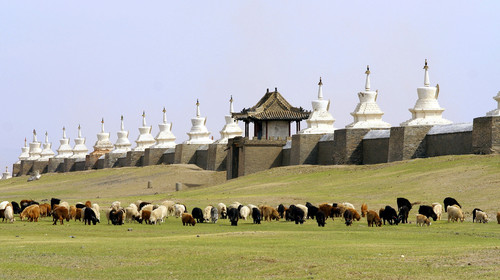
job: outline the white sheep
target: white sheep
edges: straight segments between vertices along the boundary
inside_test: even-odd
[[[307,216],[308,218],[308,208],[304,205],[300,204],[296,204],[295,206],[303,210],[304,214],[304,218],[305,220]]]
[[[150,219],[150,223],[153,224],[157,224],[158,221],[163,223],[163,219],[167,216],[168,211],[166,206],[162,205],[160,206],[151,212]]]
[[[127,208],[125,208],[126,217],[125,221],[130,222],[136,217],[140,217],[136,204],[131,203]]]
[[[343,202],[345,203],[342,203],[344,207],[348,208],[355,209],[354,205],[348,202]]]
[[[487,223],[488,221],[488,217],[486,213],[482,211],[476,211],[476,221],[479,221],[481,223]]]
[[[240,215],[243,220],[247,220],[250,214],[250,208],[247,206],[242,206],[240,210]]]
[[[175,204],[174,207],[175,211],[175,215],[177,218],[181,217],[185,210],[185,209],[184,205],[180,204]]]
[[[210,205],[206,207],[203,212],[203,217],[205,222],[209,222],[211,218],[211,212],[212,208],[214,207]]]
[[[95,204],[92,204],[92,208],[91,208],[94,212],[99,223],[100,223],[100,208],[98,204],[97,203],[93,203]]]
[[[175,202],[168,200],[164,201],[163,200],[162,205],[164,205],[166,208],[167,206],[167,210],[168,212],[167,217],[170,216],[174,216],[175,212],[175,207],[174,209]]]
[[[13,210],[12,206],[8,205],[10,206],[5,207],[4,214],[4,218],[11,223],[13,223],[15,221],[14,216]]]
[[[227,216],[227,208],[225,204],[223,203],[219,203],[217,208],[218,210],[218,214],[221,219],[225,219]]]
[[[10,201],[2,201],[0,204],[0,210],[2,210],[6,208],[6,207],[9,202]]]
[[[441,220],[442,212],[442,205],[439,203],[432,203],[433,210],[437,216],[437,220]]]

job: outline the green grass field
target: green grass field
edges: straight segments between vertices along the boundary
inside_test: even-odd
[[[39,201],[56,196],[71,203],[88,200],[99,203],[102,209],[112,201],[120,200],[124,206],[139,199],[157,202],[168,199],[185,203],[190,209],[220,202],[228,204],[234,202],[275,205],[279,203],[289,204],[309,201],[313,203],[350,201],[358,208],[363,201],[375,210],[387,204],[395,206],[398,195],[424,203],[441,202],[445,196],[455,197],[463,206],[466,213],[477,207],[487,211],[492,219],[489,224],[473,224],[469,215],[464,223],[447,223],[445,213],[442,221],[433,222],[430,227],[418,227],[414,224],[416,209],[410,212],[410,224],[368,229],[365,218],[346,228],[341,219],[329,220],[325,228],[320,228],[310,219],[303,226],[283,221],[254,225],[249,221],[241,221],[237,227],[231,227],[226,219],[216,224],[198,224],[194,227],[183,227],[179,219],[171,217],[163,224],[154,226],[134,223],[117,226],[108,225],[103,212],[101,224],[89,227],[74,221],[53,227],[50,218],[43,218],[38,224],[17,220],[14,224],[0,223],[0,236],[3,258],[0,262],[0,279],[289,279],[428,279],[497,279],[500,274],[500,226],[492,216],[500,209],[500,156],[452,156],[368,166],[301,166],[277,168],[225,182],[219,180],[223,173],[196,171],[192,168],[182,171],[177,167],[163,166],[44,175],[40,181],[27,183],[25,177],[0,182],[0,200],[17,200],[31,198]],[[188,187],[178,193],[173,190],[172,184],[182,179]],[[146,189],[144,183],[153,180],[154,189]]]

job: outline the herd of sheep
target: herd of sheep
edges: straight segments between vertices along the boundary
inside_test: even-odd
[[[365,203],[361,204],[360,214],[352,203],[324,203],[317,206],[310,203],[290,205],[287,207],[282,204],[276,207],[265,205],[258,206],[251,204],[246,205],[236,202],[226,206],[223,202],[215,206],[210,205],[202,209],[195,206],[189,214],[185,205],[168,200],[157,205],[139,200],[123,208],[119,201],[114,202],[104,210],[108,223],[115,225],[121,225],[125,222],[134,222],[152,224],[161,224],[168,216],[181,218],[183,225],[193,225],[206,222],[217,223],[218,219],[229,219],[232,226],[237,226],[239,220],[248,220],[252,218],[254,224],[260,224],[262,220],[268,221],[284,219],[301,225],[308,219],[316,220],[318,226],[324,227],[328,218],[341,218],[349,227],[354,221],[358,221],[365,216],[369,227],[382,226],[382,224],[396,225],[400,223],[408,223],[409,213],[414,205],[420,204],[419,202],[413,203],[404,198],[397,198],[397,207],[398,211],[389,205],[377,211],[369,210]],[[73,219],[81,221],[89,225],[100,222],[100,208],[98,204],[88,201],[71,205],[67,202],[52,197],[51,202],[41,204],[32,200],[22,200],[19,204],[14,201],[4,201],[0,203],[0,219],[11,223],[15,221],[14,214],[19,214],[20,219],[35,222],[41,217],[52,217],[54,225]],[[464,221],[465,217],[460,204],[454,198],[448,197],[443,200],[444,208],[439,202],[431,205],[420,205],[416,219],[416,224],[420,226],[432,224],[430,220],[440,220],[443,210],[448,213],[448,222]],[[487,213],[475,207],[472,212],[472,218],[473,222],[487,223],[489,219]],[[497,214],[497,220],[500,225],[500,210]]]

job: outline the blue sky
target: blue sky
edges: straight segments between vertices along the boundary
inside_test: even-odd
[[[423,61],[429,59],[431,84],[440,83],[439,104],[445,108],[444,117],[457,123],[469,122],[498,106],[492,98],[499,91],[500,61],[500,36],[499,3],[494,1],[420,1],[412,3],[393,1],[381,3],[354,1],[152,1],[143,2],[129,1],[63,1],[39,2],[5,1],[0,3],[0,130],[0,166],[12,166],[20,153],[24,138],[32,139],[32,130],[37,129],[40,142],[47,130],[55,152],[58,147],[62,127],[66,126],[72,145],[80,123],[90,151],[95,142],[102,117],[114,143],[122,114],[132,142],[136,140],[143,110],[156,136],[164,105],[178,143],[185,141],[195,112],[196,99],[200,99],[202,115],[207,117],[207,128],[217,140],[228,110],[228,100],[233,94],[235,110],[253,106],[268,89],[276,87],[292,105],[311,109],[311,99],[316,98],[318,78],[322,75],[324,96],[332,101],[330,111],[336,119],[335,128],[343,128],[352,121],[351,114],[358,101],[357,92],[363,90],[365,65],[370,64],[372,89],[379,89],[378,104],[385,113],[383,119],[395,126],[411,117],[408,108],[413,107],[417,98],[416,88],[423,85]]]

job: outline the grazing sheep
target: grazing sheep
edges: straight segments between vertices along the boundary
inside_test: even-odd
[[[448,217],[448,221],[449,223],[451,219],[454,222],[460,220],[462,223],[464,220],[464,216],[462,211],[461,208],[456,205],[452,205],[454,206],[449,206],[447,207]]]
[[[211,210],[211,214],[210,212],[211,218],[212,223],[217,223],[218,219],[218,209],[216,207],[212,207]]]
[[[250,209],[251,213],[253,208],[258,208],[258,207],[252,204],[248,204],[247,207]]]
[[[404,224],[408,223],[409,209],[407,205],[404,205],[399,208],[398,219]]]
[[[160,205],[159,207],[151,212],[150,218],[149,220],[151,224],[157,224],[158,221],[163,222],[163,219],[167,216],[168,212],[167,207],[163,206],[165,205]]]
[[[354,218],[353,212],[351,212],[355,209],[351,209],[349,208],[344,211],[343,215],[345,222],[346,226],[351,226]]]
[[[297,204],[294,206],[298,207],[303,210],[304,214],[304,219],[306,219],[308,215],[308,207],[304,205],[300,204]]]
[[[446,197],[443,202],[445,211],[446,213],[449,205],[450,206],[457,205],[459,209],[460,207],[461,209],[461,206],[455,199],[450,197]]]
[[[235,202],[231,204],[227,207],[228,210],[232,208],[234,208],[238,209],[242,204],[238,202]]]
[[[141,202],[139,206],[138,207],[139,212],[141,210],[146,206],[151,205],[151,203],[149,202]],[[146,209],[150,211],[154,210],[152,208],[150,208],[152,209]]]
[[[118,208],[121,208],[121,202],[119,201],[114,201],[113,203],[112,201],[111,208],[116,211],[120,209]]]
[[[332,218],[333,220],[333,216],[338,217],[342,217],[344,212],[347,208],[342,204],[333,203],[332,206],[332,210],[331,212]]]
[[[98,204],[97,203],[93,203],[95,204],[92,204],[92,210],[94,211],[98,222],[100,223],[100,208]]]
[[[362,217],[365,217],[368,211],[367,204],[365,203],[364,202],[361,206],[361,213]]]
[[[228,217],[231,223],[231,226],[237,226],[237,225],[239,218],[239,213],[238,209],[233,207],[228,209]]]
[[[441,204],[439,203],[432,203],[433,210],[435,213],[437,217],[437,220],[441,220],[442,213],[442,209],[443,209]]]
[[[225,204],[223,203],[219,203],[217,207],[219,215],[221,219],[226,219],[227,217],[227,208]]]
[[[55,207],[55,205],[59,205],[61,201],[60,199],[55,198],[51,198],[51,209],[54,209]]]
[[[481,211],[485,212],[484,211],[478,208],[474,208],[472,212],[473,217],[472,221],[473,219],[473,223],[474,223],[476,219],[476,215],[477,211]]]
[[[430,217],[435,221],[437,220],[437,216],[433,209],[433,207],[426,205],[421,205],[419,208],[418,213],[424,215],[428,218]]]
[[[74,218],[76,222],[76,220],[82,221],[82,218],[84,218],[84,213],[85,209],[91,209],[87,207],[83,207],[85,208],[76,208],[76,214]]]
[[[422,227],[425,223],[428,226],[432,225],[431,224],[431,223],[427,216],[426,216],[422,214],[417,214],[416,217],[416,222],[417,226],[421,226]]]
[[[126,217],[125,221],[128,222],[132,222],[135,218],[140,217],[140,215],[138,211],[137,206],[134,204],[130,204],[126,209],[125,207]]]
[[[9,201],[2,201],[0,204],[0,210],[7,208],[6,207],[9,203]]]
[[[22,211],[20,215],[20,219],[23,220],[26,216],[30,222],[38,222],[38,220],[40,216],[40,209],[39,205],[35,204],[27,207]]]
[[[257,208],[252,208],[252,215],[253,223],[256,224],[261,224],[261,213],[259,209]]]
[[[13,223],[15,221],[14,216],[13,206],[9,205],[5,207],[6,208],[1,210],[4,210],[4,216],[3,216],[8,222]]]
[[[202,212],[201,208],[195,207],[192,209],[192,213],[191,213],[194,219],[196,219],[197,223],[203,223],[204,219],[203,214],[203,210]]]
[[[240,216],[243,220],[247,220],[250,215],[251,211],[249,207],[247,206],[242,206],[239,211],[240,215]]]
[[[371,227],[375,226],[374,225],[374,223],[376,227],[381,227],[382,225],[382,221],[378,214],[374,211],[373,210],[369,210],[366,215],[367,217],[368,226]]]
[[[310,219],[308,218],[314,219],[316,215],[319,210],[319,208],[313,205],[309,202],[306,202],[305,206],[307,207],[307,217],[305,218]],[[324,213],[323,214],[324,216]]]
[[[90,201],[86,201],[85,203],[85,207],[91,208],[92,206],[91,202]]]
[[[57,206],[61,206],[64,207],[68,212],[68,218],[70,214],[70,207],[68,202],[64,201],[62,202]]]
[[[482,211],[477,211],[476,214],[476,221],[480,222],[481,223],[487,223],[488,221],[488,217],[486,213]]]
[[[112,209],[109,214],[109,217],[113,225],[122,225],[123,223],[123,217],[125,213],[125,211],[121,207],[117,209]]]
[[[71,205],[69,209],[70,215],[70,219],[72,219],[76,217],[76,210],[77,208],[75,206]]]
[[[176,219],[177,218],[181,217],[183,213],[184,213],[186,209],[184,205],[180,204],[175,204],[174,206],[175,212]]]
[[[166,200],[167,201],[163,201],[162,204],[163,205],[166,207],[167,207],[167,217],[170,216],[174,216],[175,212],[175,208],[174,207],[175,203],[174,201]]]
[[[195,226],[196,222],[192,215],[187,213],[183,213],[182,216],[181,221],[182,219],[183,226],[192,225],[190,226]]]
[[[211,215],[211,211],[213,207],[214,206],[208,205],[210,206],[205,207],[203,211],[203,216],[204,222],[210,222]]]
[[[58,220],[59,220],[61,225],[63,225],[63,220],[66,219],[66,221],[69,221],[69,211],[66,207],[62,206],[56,206],[56,207],[52,212],[53,221],[54,221],[53,225],[56,225]]]
[[[291,205],[289,208],[291,211],[292,219],[295,223],[296,224],[303,224],[304,222],[305,216],[306,216],[302,208],[295,205]]]
[[[281,219],[283,219],[285,217],[285,213],[288,208],[286,208],[283,204],[279,204],[281,205],[278,205],[277,210]]]
[[[324,213],[326,217],[332,217],[332,221],[333,219],[333,206],[327,203],[324,203],[319,205],[319,210],[323,212]]]
[[[97,218],[93,209],[89,207],[85,207],[84,210],[84,219],[85,225],[91,225],[91,222],[94,226],[98,222]],[[80,210],[82,209],[77,209]]]
[[[49,216],[51,211],[50,204],[46,203],[39,205],[40,209],[40,216],[43,217]]]
[[[315,216],[317,222],[319,227],[324,227],[326,223],[326,216],[324,212],[320,211],[318,211]]]
[[[11,202],[13,209],[14,214],[19,214],[21,213],[21,209],[18,203],[14,201],[11,201]],[[49,214],[50,216],[50,211]],[[51,207],[50,209],[52,209]]]
[[[261,211],[261,216],[265,219],[263,220],[271,222],[273,219],[277,221],[280,219],[278,211],[274,208],[270,206],[261,206],[259,210]]]
[[[385,226],[385,222],[388,221],[389,225],[394,225],[392,224],[398,225],[400,221],[399,220],[398,216],[395,209],[388,205],[384,208],[381,208],[379,212],[379,215],[383,222]]]

